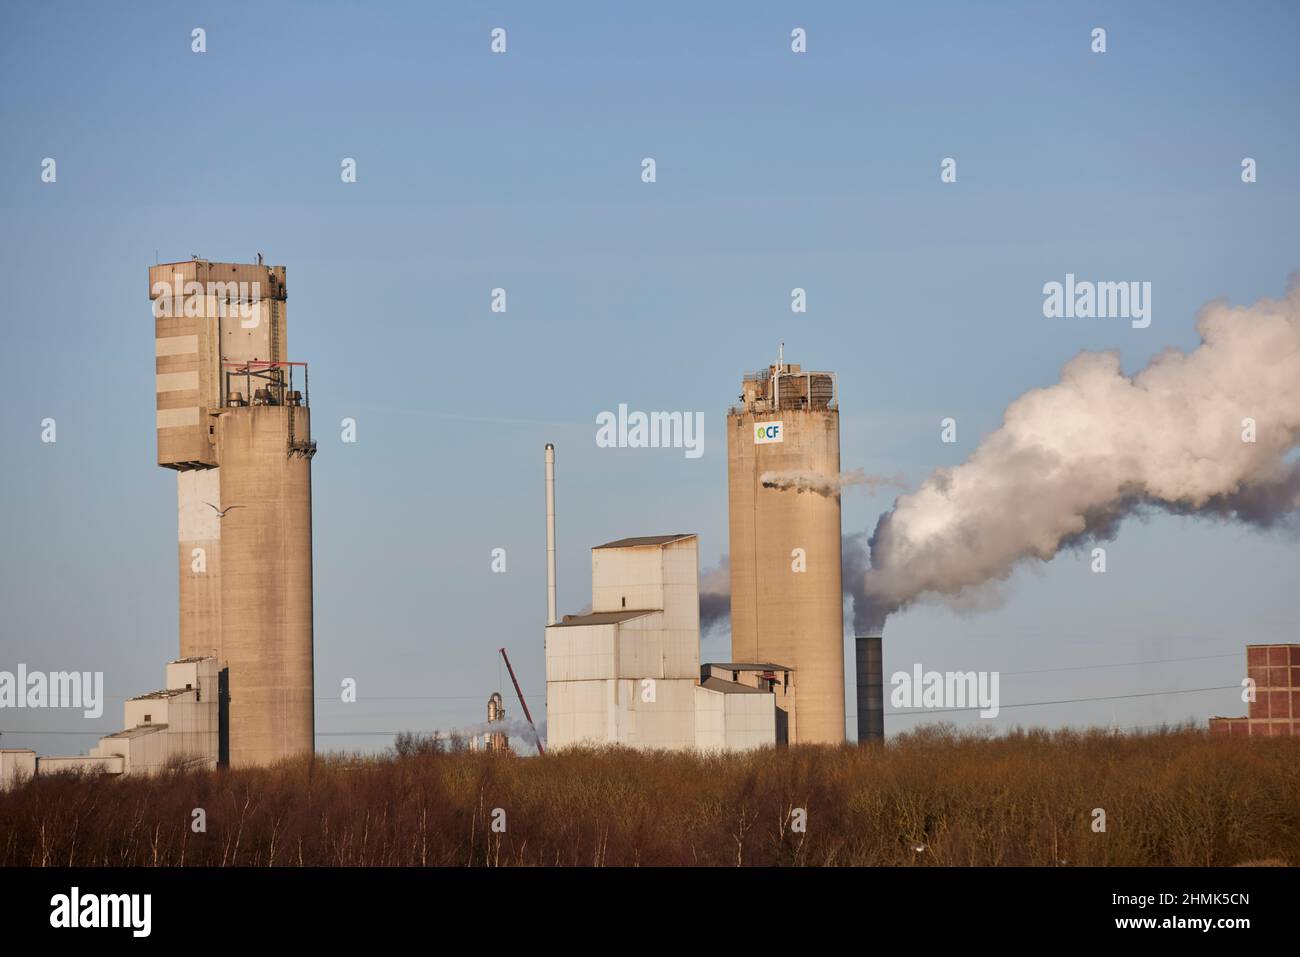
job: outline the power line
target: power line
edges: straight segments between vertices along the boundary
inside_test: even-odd
[[[1203,688],[1129,694],[1053,700],[1049,701],[1002,704],[998,706],[999,710],[1018,708],[1099,701],[1103,701],[1194,693],[1234,689],[1239,689],[1241,685],[1230,685]],[[884,712],[889,716],[908,716],[988,710],[977,705],[973,707],[934,709],[919,709],[907,711],[896,711]]]
[[[1129,668],[1142,666],[1146,664],[1174,664],[1180,662],[1202,662],[1220,658],[1238,658],[1243,651],[1227,651],[1227,653],[1195,655],[1185,658],[1154,658],[1141,662],[1111,662],[1107,664],[1073,664],[1058,668],[1032,668],[1026,671],[999,671],[1000,676],[1008,677],[1015,675],[1046,675],[1056,671],[1091,671],[1097,668]],[[368,694],[363,697],[357,698],[357,702],[343,702],[336,696],[317,697],[315,701],[342,703],[358,703],[366,701],[479,701],[482,694]],[[107,694],[104,701],[129,701],[129,698]],[[500,667],[498,662],[497,684],[500,688]]]
[[[484,695],[443,695],[421,696],[367,696],[359,696],[356,703],[381,700],[390,701],[413,700],[444,700],[450,699],[479,700]],[[342,702],[338,696],[317,697],[315,700],[323,702],[353,703],[355,702]]]
[[[999,711],[1020,708],[1177,695],[1223,690],[1237,690],[1240,684],[1202,688],[1147,692],[1006,704],[999,704]],[[883,712],[888,716],[899,717],[980,711],[987,709],[977,706],[961,708],[922,709]],[[45,730],[11,729],[6,733],[13,735],[102,735],[102,729],[72,730]],[[1158,661],[1118,663],[1114,665],[1081,666],[1065,669],[1043,669],[1043,671],[1060,670],[1078,670],[1097,667],[1113,667],[1226,657],[1232,655],[1214,655],[1195,658],[1163,659]],[[315,733],[317,737],[345,736],[391,736],[401,732],[387,731],[331,731]],[[478,695],[455,696],[378,696],[364,700],[436,700],[446,698],[476,700]],[[845,718],[856,718],[856,712],[847,712]],[[1019,674],[1042,673],[1039,671],[1019,672]],[[333,697],[316,700],[337,701]],[[378,717],[384,715],[362,715],[362,717]],[[421,716],[418,711],[413,717]]]
[[[372,696],[366,695],[358,698],[358,702],[384,700],[477,700],[483,697],[482,695],[439,695],[417,696]],[[315,697],[314,701],[320,702],[351,703],[353,702],[342,702],[340,697],[336,696]],[[105,696],[105,700],[120,701],[132,700],[131,698],[120,696]]]
[[[1102,668],[1135,666],[1157,664],[1216,659],[1242,656],[1241,650],[1232,653],[1140,661],[1063,667],[1007,672],[999,672],[1005,676],[1097,669]]]
[[[999,710],[1067,704],[1189,694],[1223,690],[1235,690],[1240,688],[1239,683],[1234,685],[1123,694],[1007,704],[999,704]],[[963,708],[921,709],[885,712],[887,716],[900,717],[987,710],[977,705]],[[99,730],[91,729],[83,731],[10,729],[9,734],[43,734],[88,735],[99,734]],[[392,735],[400,732],[378,731],[330,731],[315,733],[319,736]],[[856,717],[856,713],[848,713],[846,717]]]

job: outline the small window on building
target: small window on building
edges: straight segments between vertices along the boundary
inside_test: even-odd
[[[621,600],[623,609],[624,608],[626,608],[626,598],[624,595]]]
[[[144,723],[151,723],[152,718],[151,714],[144,714]]]
[[[185,690],[192,690],[192,684],[190,683],[186,683],[185,688]]]

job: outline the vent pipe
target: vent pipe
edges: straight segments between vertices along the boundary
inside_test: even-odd
[[[545,447],[546,522],[547,546],[547,625],[557,624],[556,557],[555,503],[555,453],[553,444],[547,443]]]
[[[856,636],[856,688],[857,740],[860,745],[872,742],[883,742],[884,736],[882,634]]]

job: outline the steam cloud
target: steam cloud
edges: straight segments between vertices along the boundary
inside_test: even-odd
[[[535,731],[526,720],[518,718],[508,718],[497,722],[482,722],[472,725],[453,729],[447,732],[444,737],[458,736],[465,738],[476,737],[491,733],[504,733],[511,739],[519,739],[531,746],[535,746],[540,738],[544,748],[545,744],[544,724]]]
[[[868,539],[866,532],[844,536],[842,546],[842,587],[845,596],[853,599],[854,635],[875,634],[883,624],[883,618],[865,591],[864,576],[869,566]],[[729,622],[730,604],[730,577],[728,556],[723,555],[716,567],[701,574],[700,601],[701,631],[702,635]]]
[[[860,468],[836,475],[807,469],[795,469],[764,472],[759,479],[764,487],[782,490],[794,489],[799,493],[810,491],[827,497],[838,496],[843,488],[851,486],[864,486],[873,492],[882,487],[905,488],[906,484],[901,476],[890,477],[867,474]]]
[[[845,594],[853,599],[853,636],[880,634],[884,616],[865,591],[865,578],[869,565],[869,540],[866,533],[857,533],[844,536],[842,540],[842,587]]]
[[[722,555],[717,566],[701,573],[699,586],[700,626],[702,636],[729,621],[730,605],[730,579],[729,560],[727,555]]]
[[[917,491],[900,496],[871,536],[871,566],[861,578],[868,618],[874,623],[926,593],[959,603],[1008,577],[1015,565],[1030,560],[1048,561],[1064,548],[1112,538],[1124,518],[1146,508],[1266,526],[1292,524],[1300,502],[1300,465],[1285,460],[1300,439],[1300,281],[1293,281],[1285,297],[1236,308],[1219,299],[1203,307],[1196,322],[1202,343],[1189,353],[1167,349],[1131,378],[1122,373],[1117,352],[1081,353],[1065,365],[1059,384],[1025,393],[1008,407],[1003,422],[962,465],[937,470]],[[1249,419],[1255,423],[1255,441],[1247,441]]]

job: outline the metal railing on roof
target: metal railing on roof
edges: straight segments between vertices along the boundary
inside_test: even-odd
[[[309,391],[308,364],[304,362],[257,360],[227,361],[222,363],[225,373],[223,404],[228,405],[253,404],[298,405],[309,407]],[[302,393],[295,389],[295,369],[301,367]],[[233,388],[242,378],[244,387],[242,392]]]

